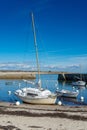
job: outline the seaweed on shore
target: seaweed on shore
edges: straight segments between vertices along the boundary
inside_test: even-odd
[[[0,124],[0,130],[15,130],[13,129],[18,130],[22,130],[14,126],[10,125],[6,126],[1,126]]]
[[[60,112],[54,113],[35,113],[24,111],[0,111],[0,114],[9,115],[21,116],[32,117],[44,117],[57,118],[65,118],[74,120],[78,120],[87,121],[87,117],[86,116],[78,115],[70,115],[66,113],[61,112],[60,114]]]

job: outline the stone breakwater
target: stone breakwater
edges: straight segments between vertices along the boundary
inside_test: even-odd
[[[77,81],[78,79],[82,79],[82,80],[87,82],[87,74],[74,73],[66,74],[68,73],[63,73],[58,75],[58,80],[61,81]]]
[[[33,72],[34,73],[30,72],[23,72],[11,71],[12,72],[8,71],[10,72],[6,71],[1,71],[0,74],[0,79],[35,79],[36,78],[36,74]]]
[[[36,74],[38,74],[38,72],[36,71],[19,71],[21,70],[17,71],[12,71],[14,70],[11,71],[7,70],[5,71],[1,70],[0,73],[0,79],[35,79],[36,78]],[[59,74],[59,72],[53,72],[45,71],[41,71],[40,74]]]

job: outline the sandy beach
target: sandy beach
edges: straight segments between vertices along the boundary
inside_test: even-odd
[[[87,130],[87,106],[72,107],[68,106],[50,105],[37,105],[25,104],[21,104],[18,106],[12,103],[2,102],[0,102],[0,130]],[[16,79],[29,78],[35,78],[35,74],[37,73],[25,72],[0,72],[0,78],[2,79],[6,78],[7,79],[11,78],[13,79],[18,78]]]
[[[16,104],[1,102],[0,105],[0,130],[87,130],[87,106],[73,107],[68,106],[50,105],[35,105],[25,104],[21,104],[18,106],[14,105]]]

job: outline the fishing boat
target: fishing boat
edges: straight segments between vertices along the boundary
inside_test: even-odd
[[[79,92],[80,91],[74,91],[64,90],[66,89],[58,90],[57,88],[56,92],[57,94],[61,94],[61,96],[65,97],[76,98],[78,96]]]
[[[43,89],[42,87],[40,75],[40,68],[38,58],[38,51],[36,39],[36,34],[35,29],[34,18],[33,13],[31,14],[32,20],[33,33],[34,37],[34,42],[36,53],[36,60],[38,75],[38,82],[34,84],[34,85],[33,89],[32,87],[26,87],[15,91],[15,95],[20,98],[23,102],[33,104],[55,104],[56,102],[57,96],[58,95],[51,92],[51,91],[47,89]]]

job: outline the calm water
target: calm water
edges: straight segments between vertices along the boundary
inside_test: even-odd
[[[56,88],[69,90],[74,91],[79,90],[79,94],[77,98],[76,99],[70,98],[64,98],[62,97],[58,98],[57,102],[58,101],[62,101],[63,105],[87,105],[87,88],[85,87],[73,87],[71,84],[71,82],[58,82],[58,75],[41,75],[42,82],[42,86],[43,88],[47,88],[53,92],[55,92]],[[0,80],[0,100],[3,101],[16,102],[14,101],[19,100],[14,94],[15,90],[28,86],[32,86],[33,87],[31,84],[27,84],[22,80]],[[84,97],[84,101],[81,101],[81,97]],[[10,92],[12,93],[9,93]],[[22,101],[21,102],[22,104]]]

